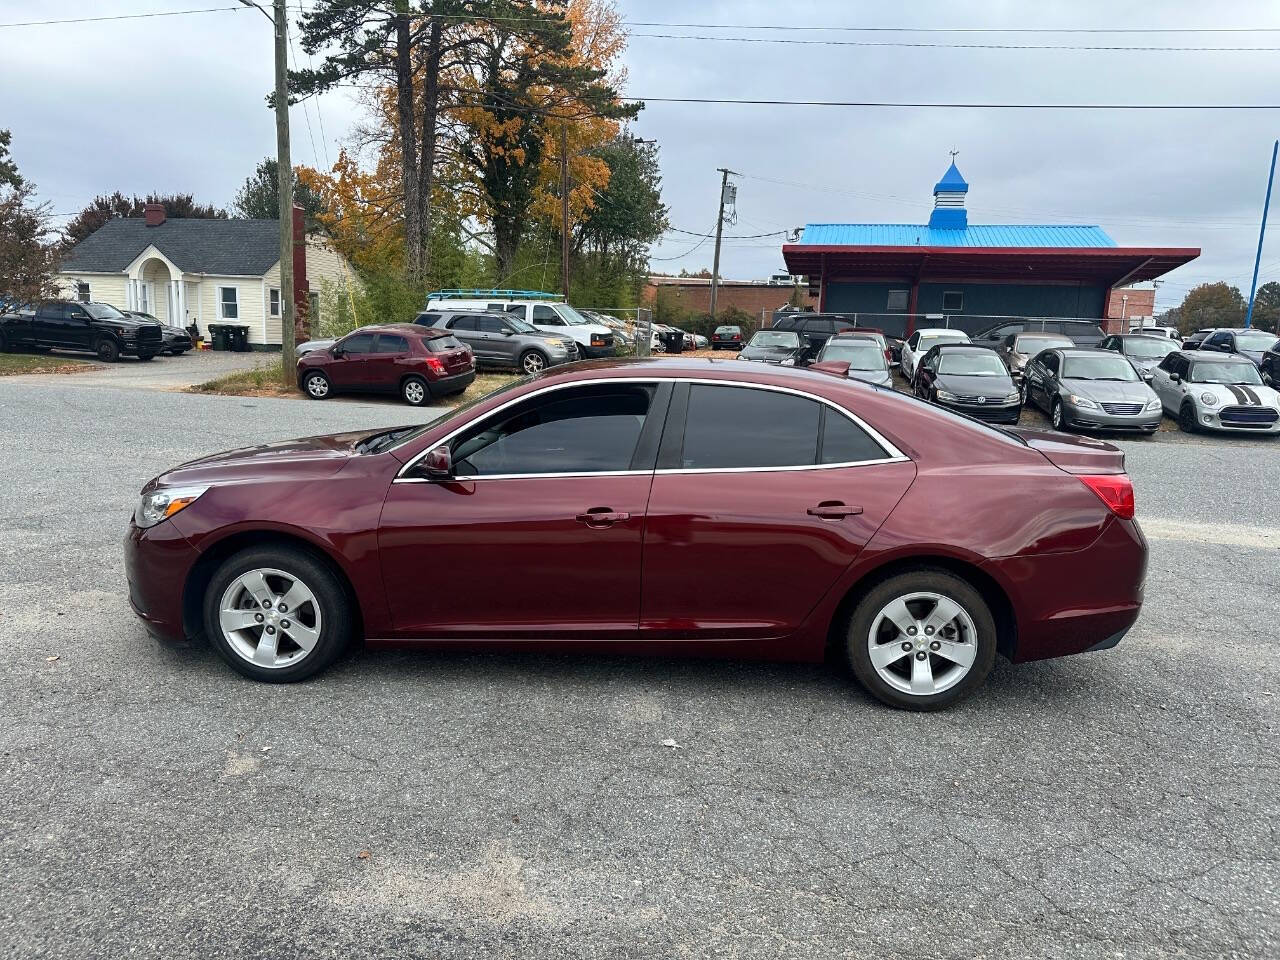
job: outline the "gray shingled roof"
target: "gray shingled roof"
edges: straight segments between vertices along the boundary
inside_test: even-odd
[[[278,220],[212,219],[169,219],[159,226],[149,228],[141,217],[111,220],[73,248],[64,259],[60,269],[66,272],[86,272],[105,273],[122,272],[148,245],[153,245],[183,272],[259,276],[265,274],[279,260],[279,224]]]

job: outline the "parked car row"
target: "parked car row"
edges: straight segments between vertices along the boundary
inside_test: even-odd
[[[162,353],[179,355],[193,348],[193,341],[185,330],[167,326],[149,314],[136,311],[122,311],[106,303],[65,300],[50,300],[28,305],[10,304],[0,316],[0,351],[29,350],[40,352],[54,349],[95,354],[101,361],[114,362],[123,357],[133,357],[147,362]]]

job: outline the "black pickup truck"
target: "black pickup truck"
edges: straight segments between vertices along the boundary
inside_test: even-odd
[[[162,330],[158,324],[129,317],[109,304],[72,301],[45,301],[33,306],[11,307],[0,316],[0,351],[30,349],[41,350],[54,349],[93,352],[103,361],[114,362],[121,356],[135,356],[141,360],[150,360],[163,349]]]

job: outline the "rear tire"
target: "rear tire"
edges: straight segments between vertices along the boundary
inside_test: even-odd
[[[98,341],[95,350],[98,358],[104,362],[112,363],[118,361],[120,353],[118,345],[112,340],[108,338],[103,338]]]
[[[236,671],[255,680],[276,683],[294,682],[310,677],[330,665],[345,650],[353,634],[354,618],[345,585],[329,565],[304,550],[283,546],[249,548],[228,558],[214,574],[206,590],[203,605],[205,631],[217,653]],[[289,603],[284,611],[278,610],[281,601],[297,599],[295,611]],[[261,599],[271,603],[270,607],[261,606]],[[269,626],[273,632],[269,638],[266,633]],[[263,595],[255,601],[255,592]]]
[[[426,405],[431,400],[431,394],[427,382],[420,376],[414,375],[405,378],[400,385],[400,394],[403,401],[412,406],[419,407]]]
[[[332,391],[331,383],[325,374],[317,371],[306,374],[303,380],[303,388],[310,399],[323,400],[328,398]]]
[[[997,647],[995,620],[979,592],[969,582],[947,571],[923,567],[895,575],[872,588],[853,611],[846,633],[846,651],[850,667],[861,685],[877,699],[895,708],[922,711],[941,710],[970,696],[984,682],[993,668]]]
[[[1192,434],[1199,432],[1199,427],[1195,412],[1194,405],[1190,402],[1184,402],[1179,411],[1178,420],[1179,428],[1184,432]]]

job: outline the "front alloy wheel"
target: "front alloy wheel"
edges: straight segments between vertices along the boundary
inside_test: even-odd
[[[970,584],[950,572],[923,569],[900,574],[872,589],[854,612],[848,634],[848,655],[856,677],[870,692],[889,705],[920,710],[938,709],[966,697],[983,682],[994,664],[996,642],[994,621],[984,599]]]
[[[96,352],[99,359],[105,362],[116,362],[119,358],[119,347],[114,341],[108,338],[103,338],[97,343]]]
[[[329,566],[306,551],[284,546],[252,548],[229,558],[215,573],[206,591],[204,603],[204,628],[215,649],[235,670],[251,678],[273,682],[288,682],[308,677],[329,665],[347,644],[353,622],[343,585]]]
[[[315,372],[307,375],[304,381],[304,389],[310,398],[320,400],[326,399],[330,392],[330,384],[327,377],[323,373]]]

